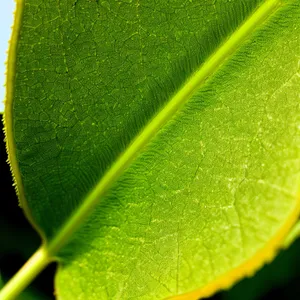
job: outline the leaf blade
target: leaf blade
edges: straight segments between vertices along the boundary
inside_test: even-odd
[[[172,291],[177,291],[178,290],[179,291],[178,285],[176,289],[176,287],[173,287],[177,285],[176,284],[174,285],[172,282],[172,286],[173,284],[174,286],[173,285]],[[163,188],[159,187],[160,190],[156,192],[158,192],[161,191],[159,192],[163,191]],[[153,283],[154,281],[158,281],[156,277],[156,280],[155,278],[151,278],[153,279]],[[114,290],[116,288],[111,287],[110,288]],[[172,186],[172,183],[171,185],[169,181],[169,186]],[[173,129],[176,133],[176,130],[174,130],[174,126],[173,125]],[[171,241],[170,243],[172,244],[174,242]],[[208,92],[204,90],[204,93]],[[193,106],[190,106],[190,109],[192,107],[193,109]],[[158,149],[160,149],[158,145],[157,148]],[[138,168],[137,170],[141,171],[139,170],[142,170]],[[169,189],[172,190],[174,190],[174,188]],[[111,202],[117,202],[115,200]],[[208,117],[209,116],[206,116],[206,120]],[[152,151],[152,155],[154,152],[155,151]],[[70,262],[72,265],[72,260]],[[157,273],[155,277],[158,276]],[[148,160],[148,164],[149,166],[149,162]],[[163,166],[163,162],[161,162],[162,164]],[[282,192],[285,190],[280,191]],[[169,209],[171,210],[170,206]],[[196,172],[198,172],[197,169]],[[124,188],[123,185],[122,188]],[[105,226],[103,223],[102,226],[104,225]],[[140,241],[141,243],[143,242],[141,241]],[[167,290],[167,288],[164,289]],[[150,298],[152,297],[150,296],[149,296]],[[144,159],[146,160],[145,157]],[[175,267],[174,270],[176,269]],[[174,272],[176,273],[175,270]],[[170,136],[172,136],[171,134]],[[208,138],[207,140],[209,140]],[[184,175],[183,173],[182,175]],[[262,182],[261,184],[263,184]],[[179,188],[178,190],[180,190]],[[128,203],[130,203],[129,201]],[[66,255],[65,253],[64,255]],[[186,284],[188,284],[187,282]],[[134,291],[133,293],[135,293]],[[198,105],[198,107],[199,107],[199,106]],[[208,120],[209,120],[209,119],[208,118]],[[209,122],[208,123],[209,125]],[[256,128],[257,128],[257,127],[256,126]],[[181,129],[182,131],[182,128]],[[170,150],[170,149],[169,148],[169,150]],[[151,152],[151,151],[150,150],[150,152]],[[178,158],[177,157],[177,159],[178,159]],[[151,160],[150,159],[150,161],[151,161]],[[150,165],[151,165],[151,164],[150,163]],[[198,166],[199,168],[199,165]],[[178,170],[177,169],[177,171],[178,171]],[[129,170],[129,172],[130,172],[130,171]],[[229,173],[230,173],[230,172],[229,171]],[[129,176],[129,178],[130,178],[130,177]],[[131,180],[132,180],[132,179],[131,178]],[[209,186],[209,185],[208,184],[208,186]],[[279,186],[280,188],[280,185]],[[148,188],[149,190],[149,187]],[[128,193],[129,193],[129,192],[128,191]],[[289,193],[289,192],[288,191],[288,193]],[[118,193],[117,192],[117,194],[118,194]],[[145,194],[145,196],[146,196],[146,195]],[[112,199],[113,199],[113,198],[112,197]],[[224,205],[224,207],[225,207],[225,206]],[[102,212],[102,214],[103,214],[103,213]],[[108,213],[108,215],[109,215],[109,214]],[[101,227],[101,226],[100,225],[100,227]],[[174,229],[174,228],[173,227],[173,229]],[[80,235],[79,234],[79,236],[80,236]],[[70,249],[70,248],[69,247],[69,249]],[[150,252],[151,252],[151,251],[150,250]],[[176,276],[175,275],[175,277],[176,277]],[[132,287],[131,288],[132,290]],[[117,294],[117,291],[116,292]],[[164,292],[165,294],[165,291]],[[150,293],[150,295],[151,295],[151,294]],[[157,296],[157,295],[156,294],[156,296]]]
[[[49,251],[55,253],[61,249],[68,237],[71,237],[95,207],[102,196],[104,196],[111,186],[122,174],[127,167],[133,162],[137,155],[151,140],[157,133],[177,112],[201,86],[205,81],[210,76],[222,65],[234,50],[240,46],[243,42],[255,29],[259,25],[279,6],[280,1],[276,0],[272,0],[263,5],[236,31],[230,37],[226,43],[220,47],[196,73],[188,79],[184,85],[142,130],[133,141],[104,175],[97,184],[87,196],[79,208],[62,228],[61,230],[51,242],[49,246]]]

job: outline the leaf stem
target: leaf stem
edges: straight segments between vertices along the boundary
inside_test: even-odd
[[[41,246],[31,257],[25,264],[11,280],[1,289],[0,294],[0,299],[3,300],[15,299],[45,267],[53,260],[50,256],[45,246]]]

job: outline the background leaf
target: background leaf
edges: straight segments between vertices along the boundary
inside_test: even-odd
[[[299,6],[295,1],[287,1],[285,5],[270,17],[251,37],[197,92],[182,110],[163,128],[97,207],[94,214],[75,236],[71,244],[59,254],[62,265],[56,279],[59,297],[68,299],[80,295],[84,298],[123,299],[135,298],[146,299],[160,298],[188,291],[204,286],[258,254],[248,272],[274,253],[275,245],[293,223],[287,219],[296,212],[299,177],[299,134],[298,73],[299,43],[297,39]],[[175,2],[171,5],[161,4],[152,8],[153,2],[134,3],[67,1],[58,3],[26,1],[17,52],[17,69],[14,86],[13,131],[19,168],[28,205],[24,201],[25,212],[30,213],[51,242],[64,223],[112,163],[123,151],[133,138],[181,85],[237,28],[254,10],[261,1],[214,3]],[[235,276],[245,275],[240,270]]]

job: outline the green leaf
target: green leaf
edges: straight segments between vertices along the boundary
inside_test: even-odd
[[[300,207],[298,194],[299,184],[300,125],[299,112],[300,5],[297,0],[173,1],[58,1],[27,0],[19,2],[12,44],[9,55],[7,101],[5,116],[9,155],[21,203],[27,216],[44,238],[42,250],[30,260],[40,265],[36,272],[55,256],[61,262],[56,278],[56,294],[61,299],[157,299],[188,293],[179,299],[197,299],[229,286],[241,277],[251,274],[265,262],[271,259],[298,218]]]

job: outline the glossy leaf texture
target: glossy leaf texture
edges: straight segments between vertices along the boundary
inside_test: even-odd
[[[180,89],[187,85],[192,75],[237,32],[245,20],[253,18],[257,10],[268,1],[280,4],[261,22],[253,25],[253,32],[227,55],[189,99],[152,138],[99,202],[94,211],[68,244],[57,253],[60,265],[56,278],[56,294],[59,299],[160,299],[192,292],[186,299],[209,295],[217,289],[231,285],[236,279],[251,273],[272,257],[298,216],[299,211],[300,125],[299,89],[300,29],[300,6],[298,0],[282,1],[241,0],[227,1],[156,1],[144,0],[122,1],[65,0],[59,1],[25,0],[19,12],[20,24],[15,56],[15,75],[11,83],[13,87],[10,119],[11,131],[7,135],[10,148],[15,150],[13,167],[22,204],[28,217],[43,234],[48,244],[55,239],[72,214],[79,209],[99,181],[121,157],[131,144]]]

